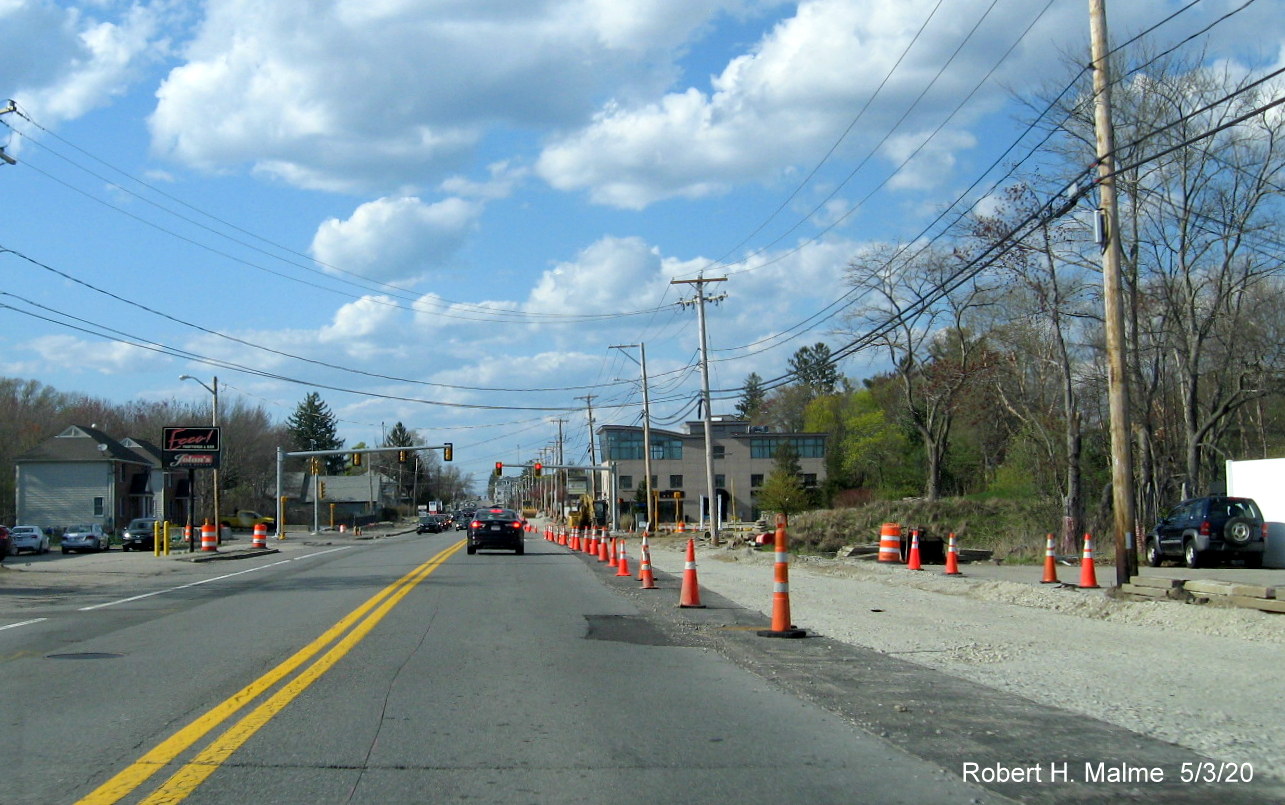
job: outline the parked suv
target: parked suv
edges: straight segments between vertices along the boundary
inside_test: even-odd
[[[1223,559],[1242,558],[1248,567],[1261,567],[1266,543],[1266,527],[1262,513],[1253,499],[1240,497],[1209,496],[1185,500],[1170,511],[1152,530],[1147,538],[1146,549],[1147,561],[1154,568],[1166,559],[1182,559],[1188,568],[1195,568],[1215,557]]]

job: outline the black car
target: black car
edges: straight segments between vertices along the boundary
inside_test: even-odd
[[[439,515],[429,514],[420,517],[416,527],[416,534],[433,533],[441,533],[444,529],[443,522]]]
[[[1196,568],[1213,558],[1242,559],[1248,567],[1261,567],[1266,543],[1266,528],[1261,510],[1253,499],[1240,497],[1208,496],[1184,501],[1172,509],[1151,531],[1146,541],[1146,557],[1150,566],[1157,567],[1167,558],[1182,559],[1188,568]]]
[[[126,527],[122,533],[122,550],[126,551],[133,550],[153,550],[155,543],[155,530],[156,518],[134,518]]]
[[[524,554],[524,530],[525,522],[515,510],[496,507],[477,510],[469,523],[467,533],[467,554],[473,554],[480,548],[512,549],[518,556]]]

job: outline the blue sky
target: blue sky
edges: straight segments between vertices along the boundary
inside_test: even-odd
[[[493,461],[522,462],[553,441],[564,418],[569,460],[583,459],[588,439],[582,396],[593,395],[598,424],[639,422],[638,368],[612,345],[646,343],[656,423],[682,422],[698,389],[696,316],[676,303],[691,293],[671,280],[723,276],[724,303],[708,309],[713,388],[734,390],[750,372],[777,377],[799,346],[847,341],[841,316],[799,326],[843,294],[846,263],[874,244],[917,237],[943,207],[986,202],[971,186],[1023,132],[1011,95],[1067,83],[1069,57],[1087,58],[1088,4],[1082,0],[814,0],[796,3],[767,0],[368,0],[153,2],[0,0],[0,96],[16,100],[0,139],[18,165],[0,165],[0,248],[0,373],[117,401],[201,399],[208,394],[179,375],[218,376],[222,395],[264,405],[281,421],[313,389],[335,410],[346,443],[375,443],[398,420],[433,442],[453,441],[459,466],[482,477]],[[1258,0],[1183,46],[1186,57],[1256,75],[1282,63],[1281,0]],[[1180,42],[1243,5],[1243,0],[1204,0],[1158,28],[1149,38],[1159,49]],[[1127,39],[1189,4],[1163,0],[1114,1],[1108,7],[1112,38]],[[857,354],[839,365],[853,379],[879,371],[878,356]]]

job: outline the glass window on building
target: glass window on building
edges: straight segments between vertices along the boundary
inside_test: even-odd
[[[751,458],[774,458],[778,449],[784,444],[791,444],[795,449],[799,458],[825,458],[825,438],[820,436],[808,437],[761,437],[752,439],[750,443],[751,449]]]
[[[678,475],[669,475],[669,488],[674,489],[681,489],[683,486],[683,476],[679,473]]]
[[[720,459],[725,458],[725,445],[714,445],[712,448],[712,457],[715,459]]]
[[[714,474],[714,486],[717,488],[725,488],[726,484],[725,475],[721,474]]]
[[[94,516],[102,516],[104,513],[104,497],[93,497],[93,510]]]
[[[621,475],[619,478],[620,488],[627,490],[633,489],[633,477],[630,475]]]
[[[804,473],[801,478],[802,484],[806,488],[815,488],[818,484],[818,476],[814,473]]]
[[[756,489],[762,486],[764,481],[764,474],[758,473],[760,474],[751,474],[750,479],[750,484],[752,488]]]
[[[603,441],[604,459],[621,461],[626,460],[643,460],[643,436],[641,430],[612,430],[606,432]],[[682,456],[682,440],[673,437],[652,435],[651,444],[651,459],[656,460],[680,460]]]

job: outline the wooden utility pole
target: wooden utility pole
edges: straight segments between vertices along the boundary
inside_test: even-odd
[[[623,350],[636,347],[640,350],[640,360],[643,401],[643,425],[645,489],[647,497],[646,509],[648,526],[648,530],[655,532],[656,514],[656,504],[654,492],[651,481],[651,447],[650,410],[648,380],[646,362],[645,343],[626,345],[614,345],[609,348]]]
[[[590,466],[596,467],[597,464],[596,457],[594,426],[592,407],[592,400],[596,395],[585,395],[574,399],[586,400],[589,437],[589,446]],[[596,470],[589,471],[590,496],[592,500],[597,500],[596,474]]]
[[[699,340],[702,383],[707,499],[710,525],[711,545],[715,546],[719,545],[719,524],[718,501],[715,491],[713,465],[712,425],[711,420],[707,338],[705,314],[705,305],[707,301],[718,302],[726,296],[706,297],[704,291],[705,283],[726,281],[727,277],[707,278],[701,277],[693,280],[673,280],[670,284],[690,284],[696,286],[697,298],[679,303],[685,305],[696,305],[698,314]]]
[[[1137,569],[1136,548],[1134,544],[1134,495],[1122,284],[1121,277],[1122,252],[1114,171],[1115,161],[1105,0],[1090,0],[1092,65],[1095,100],[1095,125],[1097,158],[1105,312],[1105,334],[1108,368],[1108,388],[1111,438],[1113,509],[1117,585],[1126,584]]]

